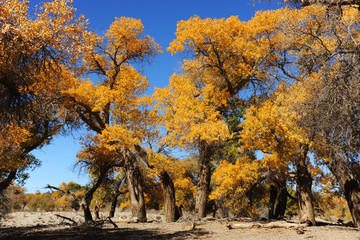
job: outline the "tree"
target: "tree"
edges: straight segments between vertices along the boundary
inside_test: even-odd
[[[212,147],[219,141],[227,139],[230,135],[220,113],[216,110],[216,106],[223,104],[221,98],[215,95],[226,94],[222,92],[216,92],[209,86],[203,89],[197,89],[190,76],[182,75],[173,75],[170,79],[170,83],[168,87],[161,89],[157,89],[154,94],[154,98],[156,102],[155,106],[159,112],[159,122],[166,132],[164,141],[169,147],[185,148],[195,144],[199,150],[199,173],[197,177],[197,201],[196,208],[199,217],[204,217],[206,213],[206,203],[209,192],[210,178],[210,163],[212,152]]]
[[[314,142],[315,153],[321,157],[337,179],[347,199],[355,224],[359,227],[359,187],[358,178],[355,170],[358,163],[356,159],[357,153],[357,129],[356,110],[357,102],[352,100],[357,88],[356,78],[358,61],[357,45],[358,33],[358,10],[350,6],[343,6],[347,1],[342,5],[339,0],[340,7],[336,3],[334,7],[326,5],[312,4],[301,9],[292,9],[283,19],[283,23],[277,32],[277,38],[283,39],[282,44],[277,46],[278,58],[276,62],[277,68],[282,72],[278,76],[290,82],[300,82],[304,94],[300,94],[293,104],[293,108],[299,117],[298,123],[301,128],[305,129],[308,138]]]
[[[271,174],[273,178],[277,178],[281,181],[286,181],[290,166],[293,165],[296,170],[296,175],[298,206],[300,219],[304,221],[308,220],[315,225],[315,217],[313,212],[312,199],[312,177],[310,173],[309,164],[307,158],[310,143],[306,137],[306,132],[302,129],[298,128],[297,123],[298,117],[291,108],[291,95],[298,96],[298,94],[294,89],[292,92],[287,89],[282,91],[280,86],[280,91],[276,92],[274,99],[271,97],[263,103],[259,108],[251,107],[245,117],[246,120],[242,123],[243,131],[241,132],[242,140],[244,144],[244,148],[256,149],[261,151],[266,154],[271,154],[271,157],[265,157],[264,161],[271,171],[276,171]]]
[[[131,64],[146,61],[151,56],[161,51],[158,45],[149,36],[141,37],[143,26],[140,20],[122,17],[114,20],[103,39],[93,35],[88,39],[94,45],[84,53],[84,59],[88,72],[97,74],[99,78],[96,83],[88,80],[72,78],[72,87],[62,92],[64,106],[77,115],[82,122],[93,133],[86,136],[86,141],[92,148],[110,152],[106,156],[112,159],[117,156],[124,166],[132,207],[133,215],[137,217],[139,221],[146,221],[146,215],[142,184],[142,174],[138,163],[139,159],[135,150],[135,145],[140,145],[146,131],[143,127],[146,120],[151,119],[152,112],[146,109],[147,101],[142,96],[149,85],[147,81]],[[99,174],[99,181],[103,180],[106,174]],[[96,159],[106,164],[108,159]]]
[[[238,107],[230,104],[238,102],[233,100],[239,98],[239,92],[248,89],[256,93],[255,90],[266,89],[265,86],[274,80],[270,75],[266,74],[267,70],[272,66],[270,63],[275,61],[277,56],[272,54],[273,49],[277,42],[271,39],[275,29],[279,26],[279,20],[282,13],[278,12],[271,14],[268,12],[258,16],[256,20],[252,20],[248,22],[241,22],[238,18],[233,16],[226,19],[205,19],[195,16],[186,21],[180,21],[177,26],[176,39],[171,42],[168,50],[173,54],[180,52],[188,52],[191,58],[184,60],[183,66],[184,72],[192,76],[192,80],[195,87],[204,92],[213,92],[214,110],[224,116]],[[210,181],[210,167],[209,163],[215,149],[220,147],[206,140],[198,143],[199,160],[200,160],[198,179],[200,179],[197,192],[197,210],[200,217],[204,217],[206,213],[204,209],[208,194],[208,188]],[[217,96],[214,92],[220,93]],[[263,26],[267,26],[266,30]]]

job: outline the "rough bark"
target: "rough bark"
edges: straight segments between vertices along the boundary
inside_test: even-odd
[[[360,228],[360,186],[358,181],[356,177],[352,171],[346,160],[338,156],[332,155],[326,164],[330,170],[334,175],[343,191],[349,207],[352,217],[354,223],[356,227]]]
[[[126,155],[125,164],[126,180],[128,185],[128,189],[130,197],[132,216],[137,218],[137,222],[146,222],[147,218],[146,219],[146,214],[144,194],[143,187],[142,176],[140,168],[138,165],[136,157],[130,152]]]
[[[167,172],[163,171],[160,176],[161,182],[163,186],[164,196],[165,218],[166,223],[167,222],[175,222],[177,219],[176,209],[175,194],[175,190],[173,182],[171,178]]]
[[[202,218],[206,217],[206,204],[208,199],[210,183],[211,175],[211,168],[210,163],[211,163],[210,159],[212,155],[211,148],[206,142],[202,141],[200,144],[199,149],[199,170],[197,180],[197,188],[196,197],[195,210],[197,214],[198,218]]]
[[[306,164],[308,149],[308,144],[300,144],[300,152],[299,156],[296,161],[297,174],[296,179],[297,186],[298,212],[300,220],[304,222],[309,221],[314,225],[316,224],[315,219],[313,208],[312,199],[312,179],[311,174],[308,169]]]

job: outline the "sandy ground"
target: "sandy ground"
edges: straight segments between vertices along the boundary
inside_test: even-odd
[[[111,224],[105,224],[101,227],[84,227],[80,225],[83,219],[81,212],[15,212],[7,215],[0,223],[0,239],[8,240],[37,239],[84,239],[88,240],[97,239],[109,240],[118,239],[211,239],[223,240],[225,239],[268,240],[290,240],[288,239],[303,240],[307,239],[316,240],[360,240],[360,230],[354,228],[339,226],[325,226],[307,227],[299,234],[296,229],[288,228],[266,228],[228,229],[225,221],[216,220],[196,223],[194,230],[191,221],[185,220],[174,223],[163,223],[164,215],[160,212],[152,212],[148,213],[148,218],[150,222],[144,223],[128,223],[132,220],[130,212],[118,212],[113,219],[118,228],[114,228]],[[57,217],[56,214],[70,218],[80,224],[77,226],[72,226],[70,221]]]

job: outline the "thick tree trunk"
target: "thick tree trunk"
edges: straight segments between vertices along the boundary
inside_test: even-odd
[[[270,219],[274,219],[275,217],[275,206],[278,193],[277,188],[273,185],[271,185],[270,188],[270,194],[269,205],[269,209],[268,218]]]
[[[195,210],[197,214],[198,218],[202,218],[206,217],[206,205],[208,198],[210,185],[211,173],[210,159],[212,155],[211,148],[205,141],[200,142],[199,151],[199,170],[197,180],[197,188],[196,197]]]
[[[308,169],[306,164],[308,149],[308,144],[300,144],[300,154],[296,162],[297,174],[296,178],[297,188],[298,210],[299,217],[301,221],[310,221],[314,225],[316,224],[315,219],[313,208],[312,199],[312,179],[311,174]]]
[[[333,173],[337,180],[340,186],[344,192],[345,197],[348,203],[349,209],[351,213],[353,221],[356,227],[360,228],[360,186],[358,181],[345,159],[343,159],[340,157],[335,157],[335,153],[326,163],[331,172]]]
[[[163,171],[160,176],[161,182],[163,186],[164,196],[165,216],[165,221],[168,222],[175,222],[177,219],[176,209],[175,194],[175,190],[173,182],[171,178],[167,172]]]
[[[275,219],[284,217],[286,209],[287,203],[288,193],[286,187],[286,180],[285,180],[280,183],[280,192],[278,196],[277,201],[274,218],[276,218]]]
[[[147,218],[146,217],[146,212],[144,194],[143,188],[142,175],[135,156],[130,152],[129,152],[127,156],[125,161],[126,181],[127,181],[130,198],[132,215],[134,217],[136,217],[139,222],[146,222]]]

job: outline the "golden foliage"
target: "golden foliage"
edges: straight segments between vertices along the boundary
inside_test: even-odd
[[[168,87],[161,89],[157,89],[153,96],[155,100],[155,106],[159,115],[158,124],[166,129],[167,133],[163,141],[172,147],[184,147],[188,144],[204,140],[209,141],[215,141],[227,139],[231,136],[221,114],[217,109],[220,106],[227,103],[218,96],[226,96],[226,92],[218,92],[210,85],[201,89],[197,89],[191,78],[185,75],[173,75],[170,79],[170,83]]]
[[[210,199],[220,199],[225,197],[237,195],[241,196],[257,181],[261,174],[260,170],[261,166],[260,162],[256,160],[252,161],[247,157],[242,157],[237,159],[236,163],[232,164],[226,161],[222,161],[218,167],[213,175],[215,180],[216,190],[210,194]]]

